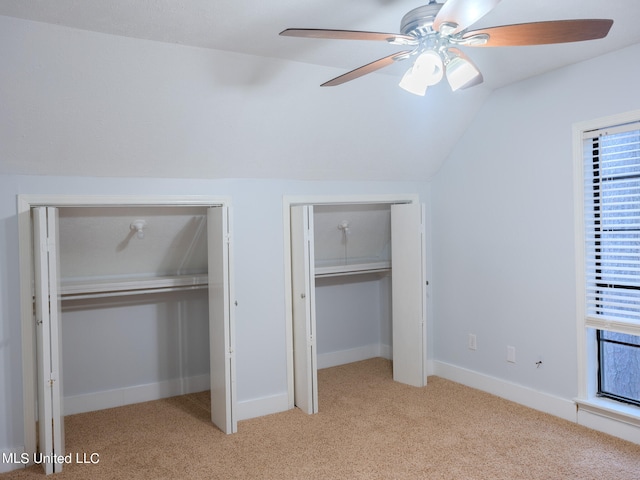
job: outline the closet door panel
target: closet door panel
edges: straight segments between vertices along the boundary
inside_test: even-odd
[[[233,348],[230,315],[230,273],[229,254],[230,236],[228,218],[228,209],[224,207],[212,207],[208,209],[207,222],[208,246],[209,316],[211,404],[211,418],[213,423],[225,433],[233,433],[237,431],[237,423],[233,415]]]
[[[317,366],[315,304],[315,289],[313,227],[313,206],[292,206],[291,211],[291,238],[292,272],[293,329],[294,363],[294,404],[308,414],[317,413],[318,409],[317,388]]]
[[[425,275],[424,216],[422,204],[403,204],[391,206],[392,263],[393,369],[394,381],[420,387],[426,385],[426,334],[425,327],[426,313],[425,304],[426,298]]]
[[[62,471],[62,465],[48,460],[54,455],[65,455],[64,440],[64,421],[62,413],[62,390],[60,315],[61,309],[58,289],[59,281],[58,276],[59,266],[58,243],[58,217],[56,208],[48,207],[35,207],[33,211],[34,257],[34,284],[35,290],[37,359],[38,379],[37,389],[38,405],[39,452],[43,455],[43,463],[46,474]]]

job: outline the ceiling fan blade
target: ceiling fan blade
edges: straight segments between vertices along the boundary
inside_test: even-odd
[[[390,65],[396,61],[406,58],[411,53],[410,49],[405,51],[398,52],[382,58],[363,66],[357,68],[324,83],[320,86],[336,86],[355,79]]]
[[[459,90],[463,90],[483,83],[483,78],[482,74],[479,69],[469,57],[461,50],[457,48],[453,47],[449,47],[448,52],[463,59],[467,62],[477,71],[477,75],[470,81],[464,84]]]
[[[448,34],[460,32],[473,24],[497,6],[501,0],[448,0],[443,5],[434,20],[433,25],[434,30],[439,31],[443,23],[455,24],[455,28],[451,32],[447,32]]]
[[[485,34],[489,36],[487,43],[469,43],[469,46],[489,47],[504,46],[519,46],[564,43],[598,39],[606,37],[613,23],[611,19],[584,19],[582,20],[564,20],[507,25],[469,31],[463,34],[462,39],[469,39],[475,36]]]
[[[286,29],[278,34],[282,36],[288,36],[310,38],[333,39],[359,40],[380,41],[385,41],[398,44],[410,44],[414,45],[419,42],[415,37],[408,35],[389,33],[360,31],[344,30],[318,29],[299,29],[293,28],[291,29]]]

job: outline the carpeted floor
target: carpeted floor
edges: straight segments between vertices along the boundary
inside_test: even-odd
[[[427,388],[410,387],[391,381],[391,362],[383,359],[374,359],[319,371],[319,414],[310,416],[297,409],[240,422],[237,435],[224,435],[209,423],[208,392],[65,417],[67,451],[89,459],[92,453],[99,454],[99,464],[68,464],[56,479],[425,479],[479,480],[498,479],[626,480],[640,479],[640,446],[611,437],[461,385],[436,377],[430,377]],[[0,480],[43,478],[42,467],[37,466],[0,475]]]

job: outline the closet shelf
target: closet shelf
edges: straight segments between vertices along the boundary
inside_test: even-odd
[[[320,266],[315,266],[315,277],[326,277],[352,275],[374,273],[386,273],[391,271],[391,261],[386,261],[382,262],[378,262],[357,264],[335,265],[318,267]]]
[[[208,285],[208,274],[197,274],[195,275],[183,275],[133,278],[129,277],[123,279],[113,278],[97,280],[79,280],[68,281],[62,280],[60,286],[60,294],[63,300],[86,298],[96,298],[112,296],[140,294],[147,293],[157,293],[204,288]]]

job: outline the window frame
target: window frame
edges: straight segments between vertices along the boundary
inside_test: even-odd
[[[601,329],[636,335],[640,335],[640,329],[629,328],[616,322],[588,319],[586,315],[586,275],[584,203],[584,133],[591,131],[634,122],[640,122],[640,109],[628,112],[573,124],[574,207],[575,258],[576,266],[576,309],[578,372],[578,395],[576,399],[577,407],[617,420],[621,418],[626,422],[640,427],[640,407],[603,397],[598,396],[599,388],[599,371],[597,330]]]
[[[598,395],[599,397],[611,399],[620,402],[640,407],[640,398],[633,398],[620,395],[619,394],[609,390],[603,386],[604,380],[605,361],[603,358],[603,350],[605,344],[610,344],[621,345],[640,349],[640,344],[629,343],[622,341],[605,338],[604,334],[609,331],[600,329],[596,331],[596,336],[598,344],[598,370],[597,374],[598,388]]]

